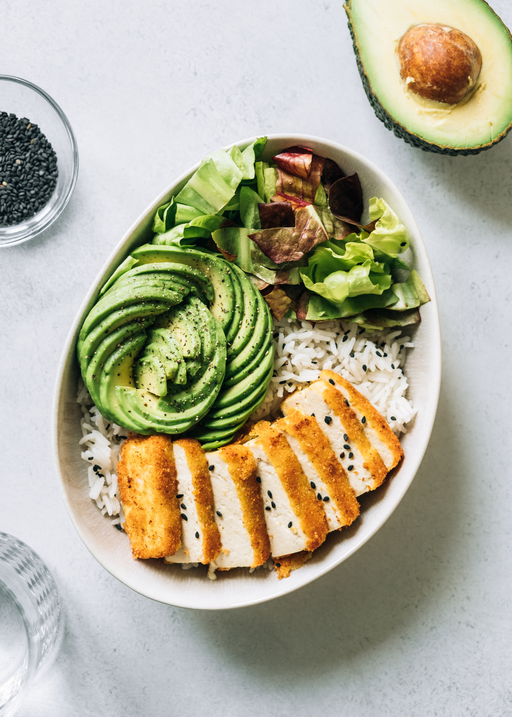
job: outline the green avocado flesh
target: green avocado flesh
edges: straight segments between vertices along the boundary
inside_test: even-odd
[[[135,250],[106,283],[97,302],[86,317],[79,335],[77,350],[82,376],[94,402],[105,417],[127,429],[144,434],[161,433],[194,435],[207,447],[219,447],[228,443],[266,396],[273,368],[272,321],[267,304],[243,271],[216,255],[195,249],[161,245],[145,245]]]
[[[484,0],[429,0],[425,3],[414,0],[347,0],[345,7],[359,70],[367,96],[378,118],[397,135],[409,143],[424,150],[455,155],[475,154],[492,146],[505,137],[512,126],[512,38],[507,28]],[[480,50],[482,57],[482,68],[474,90],[458,104],[450,105],[423,99],[412,93],[401,77],[397,49],[400,38],[414,25],[429,23],[456,28],[472,38]]]

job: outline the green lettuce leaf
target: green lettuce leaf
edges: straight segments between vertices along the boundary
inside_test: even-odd
[[[374,248],[386,254],[391,257],[395,258],[409,247],[409,240],[406,228],[400,221],[398,217],[383,199],[371,198],[369,204],[370,222],[376,221],[376,225],[374,230],[362,240]]]
[[[269,259],[249,237],[250,229],[235,227],[224,227],[213,232],[212,237],[220,251],[234,257],[233,261],[244,271],[255,276],[269,284],[289,283],[294,284],[300,284],[300,275],[298,266],[279,266]]]
[[[203,216],[202,212],[193,207],[177,203],[173,197],[170,202],[159,207],[156,212],[153,225],[153,231],[158,234],[162,234],[172,229],[175,225],[187,223],[198,217]]]
[[[240,193],[240,215],[242,223],[246,229],[261,229],[261,224],[258,204],[263,202],[259,194],[249,187],[242,185]]]
[[[384,308],[392,306],[398,300],[391,288],[380,295],[363,295],[347,299],[341,303],[335,303],[317,294],[311,294],[306,317],[308,321],[321,321],[346,318],[351,317],[373,308]]]
[[[393,284],[392,289],[398,298],[398,303],[392,308],[396,311],[404,311],[415,308],[431,300],[421,279],[416,271],[412,270],[409,277],[405,282]]]
[[[194,243],[190,241],[199,238],[209,238],[212,233],[221,226],[225,218],[220,215],[201,215],[184,224],[179,224],[168,231],[164,233],[156,235],[153,241],[154,244],[163,245],[182,245]]]
[[[267,142],[267,137],[257,138],[257,139],[242,151],[236,145],[232,147],[229,153],[231,157],[242,173],[243,180],[253,180],[255,177],[255,159],[260,156]]]

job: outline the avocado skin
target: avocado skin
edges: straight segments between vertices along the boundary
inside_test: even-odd
[[[471,148],[455,148],[448,145],[439,145],[428,141],[416,134],[410,132],[401,124],[397,122],[381,104],[377,96],[372,89],[371,82],[364,67],[354,27],[352,22],[350,5],[351,0],[347,0],[344,7],[348,20],[348,25],[353,45],[353,49],[356,59],[357,66],[366,96],[378,119],[383,122],[386,128],[394,133],[394,135],[414,147],[429,152],[452,156],[464,156],[475,155],[494,146],[505,138],[512,128],[512,121],[504,131],[490,142]],[[491,12],[499,18],[485,0],[480,0],[490,8]],[[512,36],[508,30],[509,36],[512,42]]]

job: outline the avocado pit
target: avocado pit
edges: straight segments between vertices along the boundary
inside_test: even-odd
[[[482,65],[481,53],[475,42],[467,35],[458,29],[444,25],[434,24],[420,24],[410,28],[399,41],[398,50],[401,77],[411,92],[426,99],[452,105],[461,102],[475,87]]]

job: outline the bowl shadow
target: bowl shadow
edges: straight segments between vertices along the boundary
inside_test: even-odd
[[[396,513],[374,538],[347,561],[327,575],[296,592],[284,596],[279,600],[233,611],[220,611],[214,614],[198,611],[183,613],[183,619],[197,639],[208,643],[236,668],[237,664],[246,662],[252,673],[264,683],[287,681],[292,685],[316,680],[317,675],[348,668],[355,657],[389,640],[397,630],[412,629],[421,614],[429,610],[429,602],[434,602],[437,610],[443,599],[443,586],[448,597],[448,571],[433,556],[450,553],[462,516],[456,501],[450,502],[449,522],[442,508],[447,493],[455,495],[460,491],[467,455],[457,445],[454,416],[456,412],[453,401],[445,394],[440,401],[438,415],[429,448],[415,480]]]

